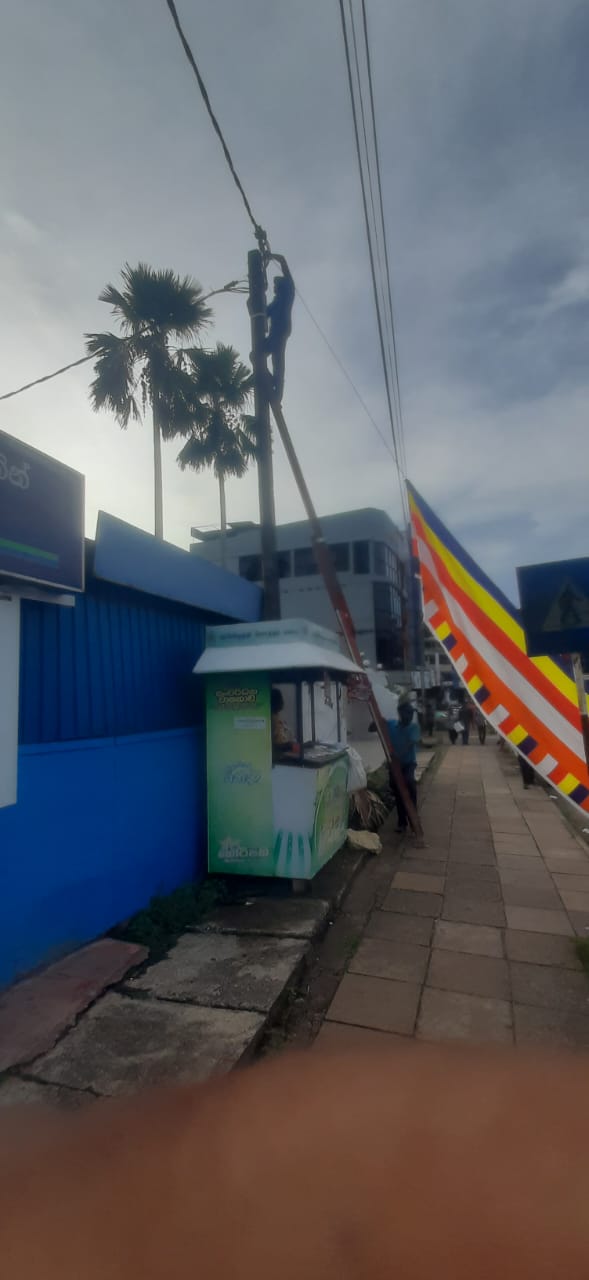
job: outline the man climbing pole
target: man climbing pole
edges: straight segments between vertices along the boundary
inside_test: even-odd
[[[282,274],[274,278],[274,296],[267,308],[267,315],[269,323],[269,330],[266,340],[266,351],[272,362],[272,387],[274,397],[281,403],[284,389],[285,363],[285,354],[286,344],[292,330],[291,318],[295,295],[295,285],[284,255],[271,255],[271,260],[277,261],[281,268]]]

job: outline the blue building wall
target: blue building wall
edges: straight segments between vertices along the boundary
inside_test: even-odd
[[[262,603],[259,589],[207,564],[204,576],[196,558],[111,518],[102,516],[103,535],[88,550],[86,589],[71,608],[32,601],[22,601],[18,804],[0,810],[0,985],[108,930],[148,903],[151,896],[206,874],[205,756],[200,688],[192,670],[204,647],[206,623],[259,619]]]
[[[94,580],[71,609],[32,601],[21,602],[21,665],[19,739],[22,744],[44,743],[160,730],[191,725],[198,719],[197,683],[190,673],[205,644],[205,617],[198,611]]]
[[[0,810],[0,986],[35,966],[97,936],[145,905],[153,895],[205,874],[204,809],[202,789],[204,749],[202,733],[196,728],[20,748],[18,805]]]

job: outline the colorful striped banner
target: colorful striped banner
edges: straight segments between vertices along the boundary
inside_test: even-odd
[[[489,722],[566,799],[589,814],[589,773],[585,759],[576,688],[569,663],[550,657],[528,658],[519,612],[492,583],[410,484],[408,486],[413,534],[413,548],[420,565],[425,621],[433,635],[442,642],[459,676]]]

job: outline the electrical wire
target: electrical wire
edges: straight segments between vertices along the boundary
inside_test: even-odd
[[[200,92],[214,129],[219,139],[227,163],[234,181],[239,191],[247,213],[252,225],[261,250],[267,251],[268,245],[266,233],[256,219],[254,215],[247,195],[235,167],[233,160],[217,118],[213,110],[208,93],[191,48],[181,24],[174,0],[165,0],[169,12],[186,56],[196,78]]]
[[[393,442],[394,455],[397,469],[402,509],[405,521],[407,508],[407,497],[403,479],[393,403],[394,395],[392,388],[386,351],[384,329],[379,294],[375,257],[375,250],[369,214],[368,201],[362,156],[357,106],[355,97],[351,55],[343,0],[339,0],[339,4],[353,121],[356,150],[360,178],[362,199],[376,314],[379,341],[385,385],[385,389]],[[350,2],[350,14],[353,21],[353,16]]]
[[[322,339],[347,381],[384,446],[392,458],[396,462],[394,453],[389,442],[373,416],[362,395],[329,339],[297,286],[296,291],[297,296]]]
[[[80,366],[96,358],[95,354],[89,354],[65,365],[50,373],[35,379],[9,392],[0,395],[0,402],[7,400],[51,380],[72,369]],[[202,297],[201,301],[205,301],[214,296],[227,292],[243,292],[240,281],[231,281],[226,285],[210,292]],[[120,343],[132,342],[138,335],[135,334],[120,338]]]
[[[396,390],[399,430],[403,468],[405,475],[407,470],[403,413],[399,373],[398,352],[395,328],[391,272],[390,270],[381,178],[380,153],[376,124],[375,107],[367,16],[366,0],[361,0],[363,28],[372,123],[373,129],[373,143],[376,166],[377,185],[384,251],[386,288],[392,345],[394,376],[394,383]]]
[[[388,262],[388,252],[382,195],[378,147],[371,74],[371,69],[365,4],[362,0],[363,13],[364,57],[369,88],[369,104],[365,109],[357,38],[352,0],[348,0],[348,4],[357,87],[364,144],[364,167],[369,190],[375,253],[378,263],[381,300],[384,314],[383,326],[385,337],[385,346],[394,406],[391,428],[403,475],[406,471],[402,414],[398,381],[398,363],[395,358],[396,344]],[[380,215],[380,226],[376,215],[372,168],[376,170],[376,182]],[[366,128],[366,115],[370,115],[372,126],[372,163]],[[403,485],[402,503],[405,517],[409,515],[406,493]],[[378,311],[381,305],[375,292],[375,303]],[[361,179],[363,171],[360,164]],[[381,255],[381,239],[383,247]]]

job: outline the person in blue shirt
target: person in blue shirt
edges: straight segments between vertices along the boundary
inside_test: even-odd
[[[416,750],[420,737],[420,729],[414,718],[414,708],[408,700],[399,701],[398,712],[398,719],[387,721],[388,730],[392,745],[399,761],[408,792],[415,807],[417,807],[417,790],[415,776],[417,759]],[[398,820],[397,831],[404,832],[408,825],[408,815],[401,793],[396,788],[396,799]]]

